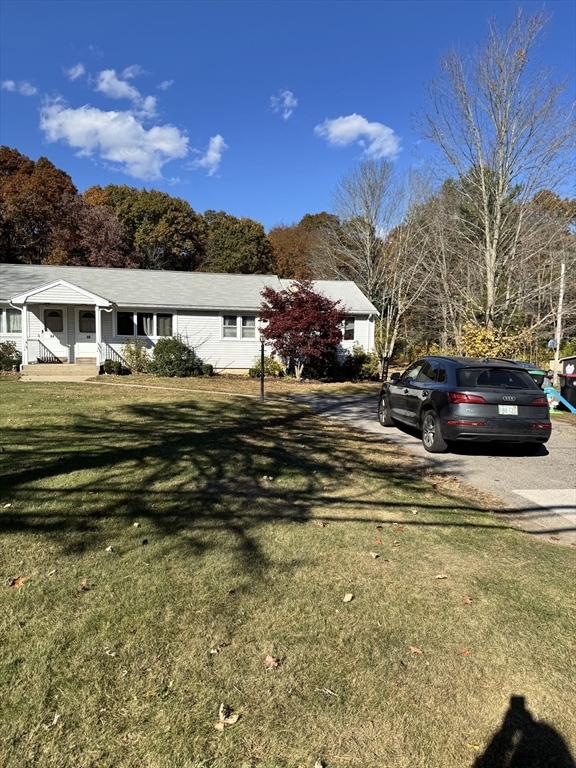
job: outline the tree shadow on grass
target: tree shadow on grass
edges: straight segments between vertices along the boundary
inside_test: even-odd
[[[511,696],[509,707],[505,715],[500,729],[494,735],[484,754],[475,761],[472,768],[576,768],[576,764],[564,739],[553,727],[544,722],[535,720],[525,705],[524,696]]]
[[[476,525],[497,530],[499,525],[477,509],[478,520],[467,522],[453,518],[460,510],[474,515],[472,507],[444,494],[444,508],[426,499],[430,489],[419,481],[422,470],[405,469],[390,461],[377,437],[349,432],[310,415],[306,409],[282,404],[195,399],[119,404],[106,400],[98,418],[88,416],[80,400],[58,427],[37,417],[24,428],[6,428],[4,435],[5,452],[0,455],[3,475],[3,499],[15,503],[0,512],[0,531],[6,533],[39,533],[52,537],[65,552],[81,552],[103,544],[111,518],[124,524],[147,519],[159,535],[181,534],[181,542],[197,555],[222,544],[215,533],[225,531],[245,570],[251,572],[266,568],[266,560],[256,534],[261,526],[270,522],[305,523],[319,508],[343,522],[352,501],[356,520],[379,521],[383,508],[402,511],[416,503],[424,513],[428,507],[435,513],[435,520],[421,523],[436,525]],[[330,493],[330,486],[345,487],[346,478],[355,476],[378,484],[383,491],[352,499]]]

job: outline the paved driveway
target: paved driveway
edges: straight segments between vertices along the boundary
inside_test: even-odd
[[[298,397],[299,401],[307,404],[319,414],[361,430],[381,435],[384,442],[393,442],[403,447],[415,456],[420,463],[436,472],[455,476],[462,481],[479,489],[494,494],[504,501],[510,511],[505,513],[511,524],[553,542],[558,541],[576,546],[576,429],[563,423],[554,423],[551,438],[537,456],[520,456],[513,447],[494,444],[460,444],[445,454],[430,454],[424,450],[418,435],[407,428],[382,428],[377,420],[376,401],[374,395],[342,396],[307,395]]]

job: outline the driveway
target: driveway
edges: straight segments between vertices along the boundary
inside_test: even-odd
[[[418,435],[407,428],[381,428],[377,418],[377,402],[374,395],[337,396],[333,395],[305,395],[297,397],[298,401],[306,404],[319,414],[360,430],[381,435],[384,442],[391,442],[401,446],[414,455],[420,464],[439,474],[452,475],[467,484],[499,497],[509,510],[502,512],[511,525],[552,542],[576,545],[576,429],[564,423],[554,423],[551,438],[537,456],[520,456],[513,447],[495,444],[459,444],[445,454],[431,454],[425,451]]]

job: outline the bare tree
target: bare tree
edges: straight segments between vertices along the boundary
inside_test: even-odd
[[[489,328],[501,323],[520,298],[518,277],[523,271],[523,262],[532,258],[528,246],[526,215],[529,201],[542,189],[557,189],[574,175],[573,155],[576,134],[573,107],[562,99],[567,82],[554,83],[547,69],[532,65],[531,59],[547,21],[541,12],[527,18],[519,8],[514,20],[502,34],[493,22],[485,43],[467,58],[453,50],[441,61],[441,76],[427,88],[427,103],[418,120],[422,134],[440,149],[441,167],[457,179],[468,210],[468,229],[461,229],[463,242],[467,242],[467,253],[480,270],[480,280],[475,282],[475,294],[466,301]]]
[[[384,257],[383,240],[399,221],[399,199],[393,173],[393,164],[387,160],[368,159],[361,162],[348,174],[341,179],[332,194],[333,211],[337,218],[318,240],[315,267],[315,271],[325,275],[354,281],[371,301],[379,298],[386,266]]]

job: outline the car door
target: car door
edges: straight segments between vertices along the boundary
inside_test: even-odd
[[[391,414],[393,417],[405,422],[413,423],[413,419],[410,416],[407,404],[407,399],[410,394],[412,385],[416,379],[422,367],[424,361],[420,360],[410,366],[402,375],[398,381],[392,383],[389,387],[389,399]]]
[[[407,391],[405,396],[406,416],[409,421],[417,427],[420,423],[420,413],[423,402],[429,398],[431,385],[435,384],[437,377],[437,366],[431,361],[424,361],[416,377],[408,382],[406,387]]]

